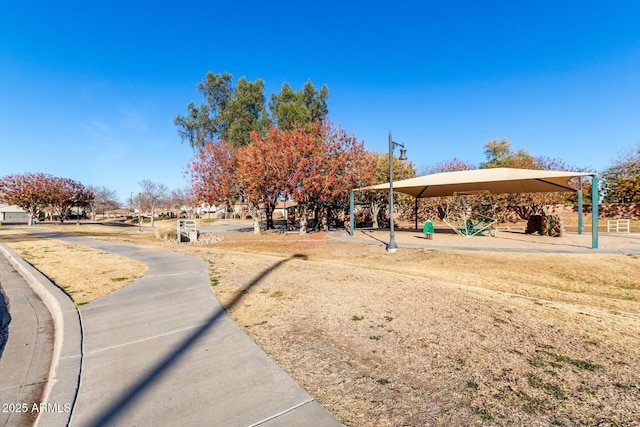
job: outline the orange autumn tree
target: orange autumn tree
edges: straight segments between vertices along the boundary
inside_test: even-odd
[[[305,234],[310,215],[320,210],[328,210],[331,205],[345,204],[350,190],[364,185],[374,174],[375,164],[370,154],[364,148],[364,142],[358,142],[355,136],[325,120],[301,127],[294,128],[288,135],[286,152],[293,157],[288,160],[294,172],[287,181],[285,193],[298,203],[300,219],[300,233]],[[323,227],[327,228],[326,219],[328,215],[326,213],[323,217]]]
[[[299,211],[300,234],[306,233],[309,216],[321,209],[327,209],[330,205],[346,202],[349,190],[362,185],[373,173],[373,165],[361,142],[338,127],[334,128],[329,120],[295,126],[289,131],[284,131],[272,126],[264,137],[255,132],[251,134],[253,143],[237,149],[237,177],[245,199],[253,208],[264,207],[268,229],[273,228],[273,213],[277,201],[281,198],[291,198],[297,202]]]
[[[261,137],[257,132],[250,132],[252,143],[237,149],[237,163],[236,176],[241,189],[243,198],[248,204],[254,218],[258,218],[258,209],[263,208],[265,212],[267,229],[274,229],[273,216],[277,200],[285,194],[285,181],[291,172],[288,151],[286,145],[287,133],[279,131],[277,127],[270,127],[266,135]],[[259,224],[255,233],[259,233]],[[254,220],[254,229],[257,224]]]
[[[240,190],[235,171],[237,167],[236,148],[225,140],[217,140],[205,144],[194,156],[194,157],[187,165],[184,173],[191,182],[190,195],[197,202],[209,204],[209,206],[223,204],[229,207],[230,203],[239,197]]]
[[[342,129],[333,127],[329,121],[294,126],[290,131],[282,131],[272,126],[263,137],[257,132],[251,132],[251,143],[237,148],[223,141],[209,142],[187,166],[186,174],[191,180],[193,193],[196,199],[211,204],[228,202],[234,199],[241,199],[247,203],[254,219],[254,232],[260,233],[258,209],[264,209],[267,220],[267,230],[274,227],[272,216],[277,200],[289,197],[298,203],[300,219],[300,233],[305,234],[311,214],[335,204],[347,203],[349,190],[363,185],[372,176],[375,165],[362,143]]]

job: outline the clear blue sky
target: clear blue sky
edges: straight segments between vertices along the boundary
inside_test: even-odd
[[[177,114],[184,114],[189,101],[202,102],[194,87],[208,71],[265,80],[267,97],[287,81],[297,90],[310,78],[316,86],[329,85],[329,117],[364,141],[367,150],[386,151],[389,130],[397,142],[404,142],[418,169],[457,157],[474,164],[484,161],[483,144],[492,139],[509,138],[513,149],[523,148],[532,154],[561,158],[569,164],[601,172],[621,153],[640,142],[640,1],[479,1],[359,2],[353,5],[346,1],[301,2],[133,1],[4,1],[0,6],[0,175],[38,171],[78,180],[86,185],[104,185],[117,191],[122,202],[139,189],[138,181],[146,178],[178,189],[187,185],[182,172],[193,151],[179,140],[173,120]]]

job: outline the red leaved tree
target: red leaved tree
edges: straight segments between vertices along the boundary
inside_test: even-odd
[[[291,151],[290,136],[288,132],[283,132],[275,127],[271,127],[265,136],[261,136],[256,132],[251,132],[252,143],[238,148],[238,167],[237,174],[244,200],[248,202],[254,219],[258,218],[258,209],[263,206],[266,216],[266,229],[274,229],[273,214],[278,199],[287,195],[287,182],[291,177]],[[254,229],[257,224],[254,220]],[[256,232],[259,232],[259,224]]]
[[[93,200],[94,196],[93,192],[80,183],[68,178],[51,177],[48,182],[49,204],[60,217],[60,222],[63,223],[66,218],[74,207],[77,209],[88,207]]]
[[[225,204],[227,206],[240,195],[240,190],[236,172],[237,166],[237,155],[235,147],[223,140],[217,140],[206,144],[194,157],[186,167],[185,172],[191,183],[190,193],[197,202],[203,202],[209,205]]]
[[[29,224],[33,224],[33,218],[37,217],[41,211],[48,207],[52,208],[59,214],[62,222],[72,207],[84,208],[88,206],[93,199],[93,192],[85,187],[80,183],[67,178],[61,178],[42,173],[28,173],[4,176],[0,181],[0,199],[7,203],[16,205],[26,210],[29,216]]]
[[[40,212],[51,203],[51,194],[49,190],[50,184],[53,177],[50,175],[42,173],[26,173],[24,174],[16,174],[4,176],[0,181],[0,199],[6,203],[16,205],[27,211],[29,218],[29,225],[33,224],[33,219],[38,217]]]
[[[374,165],[361,143],[341,129],[332,127],[331,123],[327,121],[297,126],[286,132],[272,126],[264,137],[255,132],[251,133],[252,143],[239,147],[234,147],[223,141],[208,143],[187,166],[186,173],[192,182],[192,191],[197,200],[209,203],[227,203],[231,200],[241,198],[248,203],[254,222],[254,232],[260,233],[258,209],[264,208],[267,220],[267,229],[273,228],[273,213],[278,199],[291,197],[298,203],[300,214],[300,231],[305,234],[310,213],[333,204],[346,202],[350,190],[363,185],[372,177]]]
[[[355,137],[339,127],[333,127],[330,121],[326,120],[305,126],[293,128],[289,136],[291,148],[287,151],[292,156],[289,161],[292,166],[292,170],[286,191],[298,203],[300,218],[300,234],[306,233],[309,216],[320,209],[327,210],[330,205],[345,204],[350,190],[362,186],[371,179],[374,173],[375,163],[364,147],[363,142],[358,142]],[[326,221],[327,215],[323,215],[323,227],[327,227]]]

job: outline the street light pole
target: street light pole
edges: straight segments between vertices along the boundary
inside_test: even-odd
[[[138,197],[138,230],[141,231],[142,220],[141,213],[141,196],[139,192]]]
[[[398,247],[395,241],[394,224],[394,213],[393,209],[394,205],[393,182],[393,154],[394,148],[398,146],[401,147],[399,160],[403,161],[407,159],[406,154],[406,150],[403,143],[397,143],[392,140],[392,135],[390,130],[389,135],[389,209],[390,231],[390,239],[386,249],[390,253],[396,252]]]

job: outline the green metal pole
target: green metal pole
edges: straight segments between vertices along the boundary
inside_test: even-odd
[[[578,201],[578,234],[583,234],[583,192],[582,179],[580,176],[579,180]]]
[[[354,220],[354,192],[352,189],[350,192],[350,227],[349,232],[350,236],[353,236],[354,234],[355,223]]]
[[[597,174],[594,174],[592,178],[592,248],[594,249],[598,248],[598,204],[599,200],[598,185],[599,187]]]
[[[416,196],[415,201],[415,212],[414,210],[415,216],[415,229],[418,230],[418,199]]]

